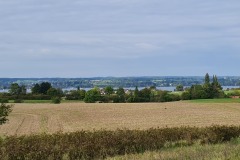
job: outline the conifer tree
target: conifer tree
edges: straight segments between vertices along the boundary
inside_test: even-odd
[[[213,81],[211,87],[212,85],[212,90],[213,98],[219,98],[220,96],[221,91],[222,93],[222,87],[218,81],[218,79],[216,75],[213,76]]]
[[[207,98],[213,98],[212,91],[211,83],[210,82],[210,78],[208,73],[206,73],[205,77],[205,81],[203,87],[206,93]]]
[[[206,73],[205,78],[205,83],[203,84],[208,85],[209,84],[210,86],[210,78],[208,73]]]

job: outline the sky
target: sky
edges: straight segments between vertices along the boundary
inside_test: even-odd
[[[207,73],[222,76],[240,76],[240,0],[234,0],[123,0],[12,0],[0,0],[0,77],[21,78],[66,77],[79,78],[83,77],[112,76],[118,77],[133,76],[203,76]]]

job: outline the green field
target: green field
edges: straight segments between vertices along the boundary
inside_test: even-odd
[[[175,91],[170,93],[171,94],[173,94],[181,96],[183,92],[184,91]]]
[[[187,102],[194,103],[240,103],[240,98],[238,99],[227,98],[223,98],[221,99],[199,99],[187,101]]]
[[[240,90],[225,90],[224,93],[227,94],[236,93],[240,93]]]

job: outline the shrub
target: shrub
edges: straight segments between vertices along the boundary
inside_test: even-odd
[[[182,93],[181,98],[183,100],[190,100],[191,98],[191,94],[187,91],[186,91]]]
[[[23,103],[25,101],[21,99],[16,99],[15,98],[14,103]]]
[[[59,97],[53,97],[52,99],[52,103],[56,104],[60,104],[61,102],[61,98]]]
[[[213,126],[204,128],[190,127],[168,128],[162,128],[143,130],[120,130],[110,131],[102,130],[89,132],[87,131],[82,131],[70,133],[58,133],[50,135],[44,134],[40,135],[20,136],[22,137],[11,136],[1,140],[0,147],[0,158],[3,159],[64,159],[87,159],[103,159],[109,156],[121,155],[133,153],[141,153],[148,150],[148,151],[159,150],[171,142],[179,142],[184,141],[184,145],[190,145],[194,142],[200,140],[201,143],[218,143],[231,140],[233,138],[240,137],[240,127],[234,126]]]
[[[9,103],[9,100],[5,98],[1,99],[0,98],[0,103]]]

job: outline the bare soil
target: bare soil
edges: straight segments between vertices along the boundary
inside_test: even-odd
[[[15,104],[12,112],[9,117],[9,121],[5,124],[0,126],[0,135],[24,135],[44,133],[67,132],[72,132],[82,130],[96,130],[103,129],[112,130],[125,128],[132,129],[144,129],[162,127],[196,126],[201,127],[213,125],[240,125],[240,103],[199,103],[177,102],[173,102],[171,103],[132,103],[116,104],[108,103],[110,104],[98,103],[94,104],[76,103],[48,104]]]

